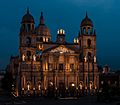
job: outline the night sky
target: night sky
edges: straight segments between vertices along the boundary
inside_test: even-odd
[[[120,43],[119,45],[120,39],[120,0],[0,0],[0,69],[5,68],[8,63],[11,55],[18,55],[19,53],[19,37],[20,23],[22,19],[22,17],[26,12],[27,7],[29,7],[30,12],[33,16],[35,20],[36,27],[39,23],[39,19],[41,11],[44,13],[45,23],[49,28],[52,35],[52,38],[54,42],[56,38],[56,33],[58,28],[63,28],[66,32],[66,40],[72,42],[74,37],[77,37],[78,33],[80,29],[80,24],[82,20],[85,16],[87,10],[87,12],[89,17],[93,22],[95,30],[96,28],[97,40],[97,56],[98,64],[103,66],[103,65],[107,64],[109,65],[111,69],[120,69]]]

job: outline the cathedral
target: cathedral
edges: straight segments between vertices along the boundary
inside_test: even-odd
[[[47,27],[42,11],[39,21],[39,23],[36,27],[35,24],[34,18],[29,11],[28,9],[26,13],[22,18],[19,36],[19,47],[18,68],[17,73],[15,73],[15,79],[16,77],[15,86],[15,91],[17,95],[37,95],[39,96],[48,94],[49,96],[53,93],[57,94],[59,96],[67,95],[68,96],[74,96],[79,95],[84,93],[85,94],[89,93],[90,94],[94,93],[99,87],[99,74],[97,66],[96,51],[96,33],[93,27],[93,24],[91,20],[88,16],[87,12],[85,17],[82,21],[80,25],[80,29],[77,38],[74,38],[73,42],[67,42],[66,38],[67,36],[64,29],[60,29],[56,30],[56,41],[52,42],[52,36],[48,27]]]

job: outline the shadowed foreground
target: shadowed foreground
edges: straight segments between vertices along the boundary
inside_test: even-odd
[[[97,102],[97,100],[96,96],[88,96],[80,97],[79,99],[70,97],[68,98],[64,98],[52,99],[46,98],[48,99],[44,98],[40,98],[42,97],[36,98],[29,97],[23,98],[16,98],[12,99],[14,98],[8,98],[6,95],[5,97],[1,97],[0,100],[0,105],[109,105],[107,104],[112,105],[119,105],[119,102],[115,101],[117,102],[113,101],[115,102]]]

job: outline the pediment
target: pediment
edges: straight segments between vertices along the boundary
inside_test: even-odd
[[[71,48],[67,48],[66,46],[59,46],[55,48],[50,51],[50,52],[55,53],[75,53],[75,51],[70,49]]]

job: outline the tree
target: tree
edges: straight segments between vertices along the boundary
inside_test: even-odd
[[[3,79],[2,80],[2,88],[6,91],[10,93],[11,93],[12,89],[13,79],[12,73],[7,71],[6,72]]]

